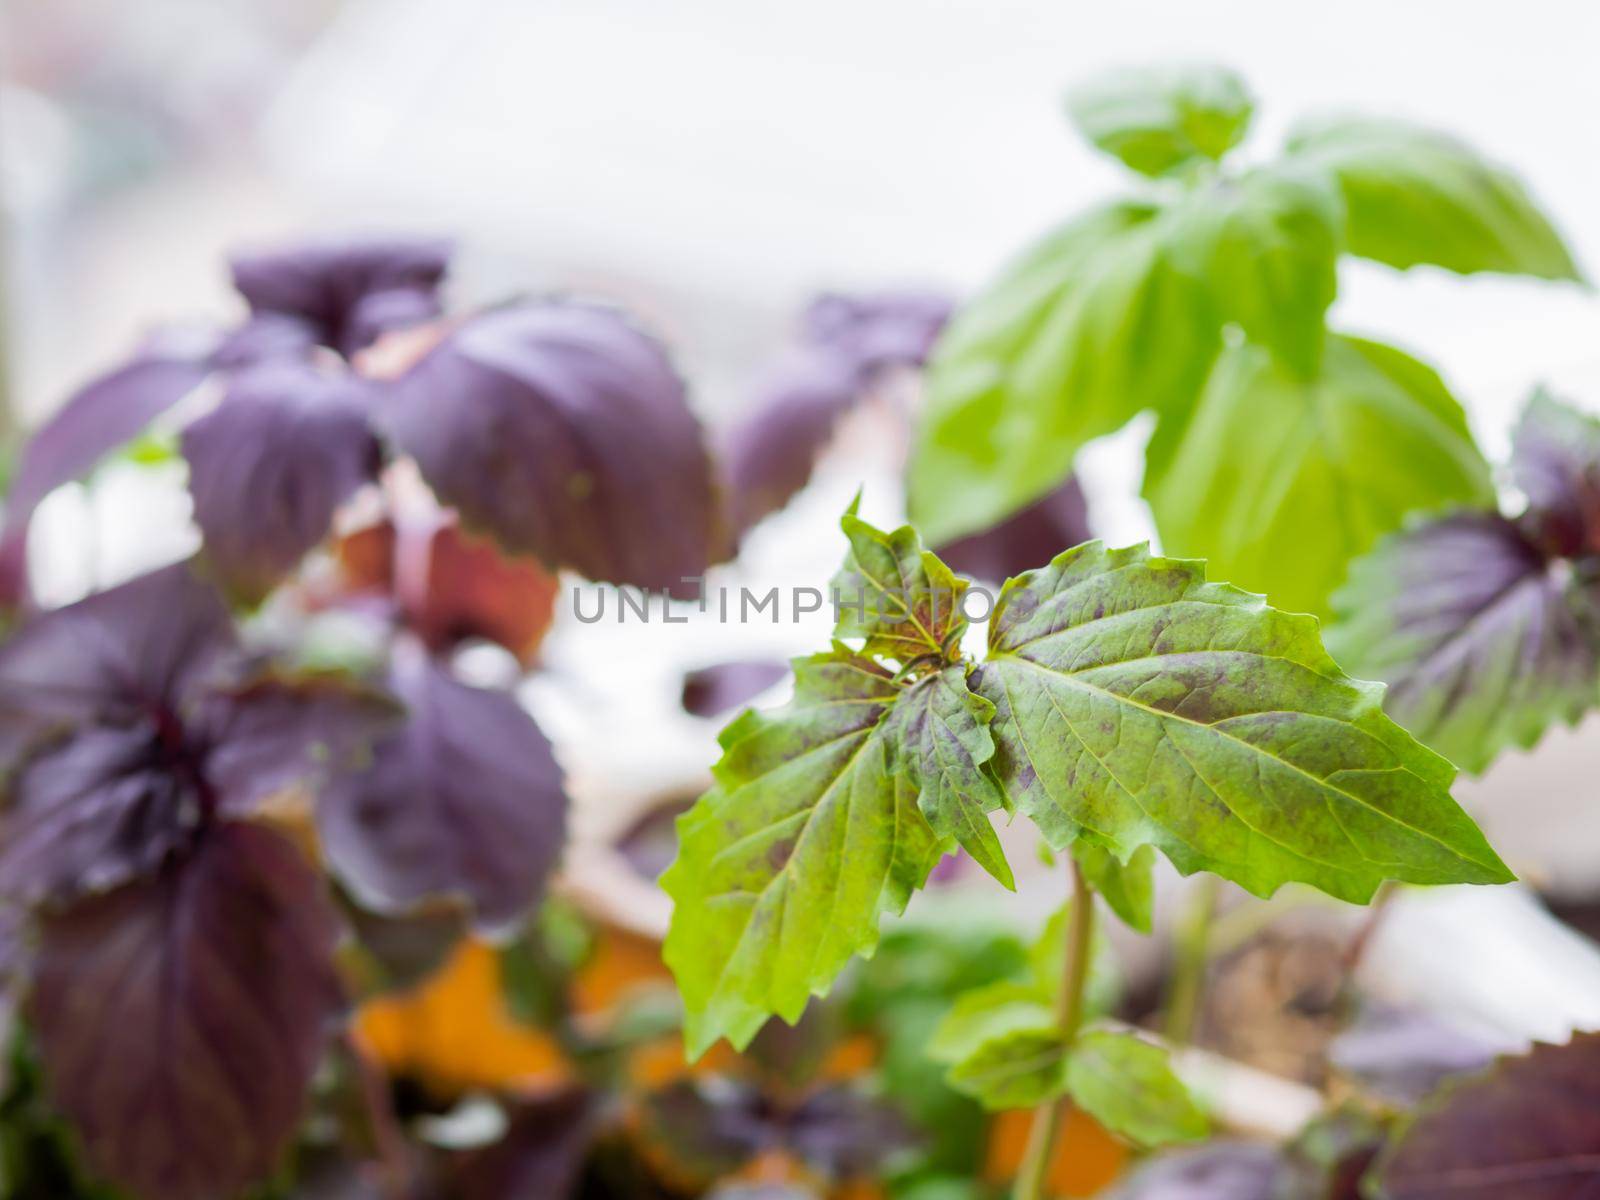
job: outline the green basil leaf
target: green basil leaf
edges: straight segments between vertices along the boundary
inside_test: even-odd
[[[914,520],[932,545],[990,526],[1059,485],[1084,443],[1116,430],[1144,408],[1184,408],[1197,395],[1220,344],[1220,321],[1204,281],[1179,271],[1173,264],[1167,237],[1173,214],[1157,205],[1129,202],[1093,210],[1049,235],[957,315],[937,346],[925,376],[927,398],[909,473],[909,503]]]
[[[1545,214],[1511,173],[1479,156],[1473,149],[1448,135],[1393,120],[1332,117],[1302,124],[1290,137],[1286,153],[1293,159],[1328,170],[1344,192],[1348,243],[1352,253],[1402,269],[1429,263],[1460,273],[1501,272],[1575,281],[1581,276],[1564,242]]]
[[[1401,524],[1409,512],[1457,504],[1483,506],[1494,500],[1487,466],[1471,437],[1462,410],[1435,373],[1397,350],[1352,338],[1330,336],[1320,372],[1310,381],[1294,377],[1257,346],[1241,345],[1225,351],[1187,424],[1172,420],[1159,427],[1148,449],[1144,493],[1152,508],[1164,547],[1171,553],[1206,557],[1212,570],[1242,586],[1265,592],[1278,608],[1326,614],[1330,594],[1344,577],[1348,563]]]
[[[1293,373],[1305,377],[1316,375],[1326,338],[1325,315],[1337,291],[1337,262],[1342,246],[1344,215],[1340,194],[1326,173],[1286,165],[1259,168],[1235,179],[1217,179],[1185,198],[1172,232],[1175,259],[1190,272],[1207,278],[1223,317],[1240,325],[1250,339],[1270,349]]]
[[[915,791],[904,775],[891,775],[882,722],[901,692],[886,670],[840,645],[830,652],[795,662],[795,699],[770,715],[748,711],[723,730],[714,786],[679,822],[679,854],[661,882],[676,904],[664,952],[686,1002],[686,1044],[696,1057],[723,1035],[742,1049],[771,1014],[796,1022],[812,994],[824,992],[852,956],[873,950],[882,914],[902,911],[912,892],[923,884],[943,845],[917,807]]]
[[[885,721],[892,768],[906,773],[918,793],[918,804],[933,829],[940,837],[953,837],[977,863],[1009,889],[1015,890],[1015,879],[987,813],[1008,807],[1007,799],[985,767],[994,754],[994,743],[988,727],[995,709],[987,700],[970,692],[966,684],[966,668],[959,663],[921,679],[907,690]]]
[[[1208,65],[1175,65],[1162,67],[1117,70],[1103,74],[1071,90],[1066,101],[1070,118],[1089,141],[1143,175],[1157,177],[1201,159],[1219,160],[1244,137],[1253,111],[1253,101],[1240,76],[1225,68]]]
[[[1048,993],[1043,987],[1015,982],[1000,982],[973,989],[960,996],[942,1020],[926,1048],[926,1054],[935,1061],[954,1066],[971,1058],[991,1042],[1019,1032],[1047,1033],[1060,1040],[1058,1022]]]
[[[1033,1107],[1060,1096],[1066,1088],[1066,1051],[1060,1031],[1055,1029],[1038,1031],[1022,1029],[987,1040],[971,1055],[952,1067],[946,1077],[953,1088],[975,1098],[986,1108],[993,1111]]]
[[[1418,883],[1502,882],[1513,878],[1448,792],[1455,770],[1383,715],[1382,686],[1350,680],[1323,650],[1315,618],[1269,609],[1260,597],[1205,580],[1201,563],[1152,557],[1143,546],[1117,551],[1091,542],[1007,583],[989,626],[990,657],[972,676],[971,687],[994,702],[995,771],[1014,801],[1059,849],[1082,837],[1125,859],[1141,844],[1154,844],[1185,874],[1207,870],[1264,897],[1289,881],[1303,881],[1344,900],[1365,903],[1386,878]]]
[[[932,655],[944,656],[958,641],[968,625],[961,613],[961,598],[969,584],[956,576],[935,554],[926,550],[916,530],[906,525],[892,532],[880,531],[857,516],[854,502],[840,523],[852,547],[843,567],[830,583],[838,611],[837,638],[864,638],[863,654],[888,656],[904,663]]]
[[[1148,844],[1139,846],[1125,864],[1103,847],[1080,839],[1072,845],[1071,851],[1087,881],[1121,920],[1135,930],[1148,935],[1152,930],[1154,889],[1153,880],[1154,853]]]
[[[1558,721],[1573,724],[1600,701],[1600,606],[1567,560],[1548,558],[1517,524],[1495,513],[1468,512],[1433,519],[1389,537],[1352,565],[1349,582],[1333,599],[1340,618],[1328,633],[1328,645],[1343,665],[1389,683],[1385,709],[1418,738],[1465,769],[1480,773],[1507,746],[1531,747]]]
[[[1167,1050],[1128,1032],[1106,1028],[1089,1028],[1076,1037],[1066,1063],[1066,1088],[1073,1101],[1106,1127],[1145,1147],[1205,1138],[1209,1127],[1205,1116],[1171,1068]]]

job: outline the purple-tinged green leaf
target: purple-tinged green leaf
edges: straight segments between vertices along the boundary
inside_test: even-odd
[[[52,1097],[80,1134],[90,1165],[143,1200],[221,1200],[272,1171],[302,1113],[307,1089],[342,999],[331,961],[338,925],[315,873],[286,840],[258,826],[224,825],[211,829],[188,854],[171,859],[157,875],[44,918],[30,1009]]]
[[[1280,1152],[1271,1146],[1242,1142],[1214,1142],[1201,1148],[1165,1154],[1146,1162],[1126,1181],[1108,1193],[1105,1200],[1284,1200],[1281,1188],[1286,1175]]]
[[[742,706],[787,676],[789,672],[787,664],[778,661],[749,660],[714,664],[685,673],[681,701],[684,710],[693,715],[703,717],[719,716]]]
[[[238,373],[219,406],[184,430],[183,444],[196,520],[204,536],[206,560],[227,591],[250,603],[261,599],[328,535],[336,508],[375,475],[381,454],[369,425],[363,386],[351,376],[327,373],[306,362],[275,361]]]
[[[1418,524],[1385,540],[1352,566],[1350,580],[1334,599],[1338,620],[1327,637],[1334,654],[1352,671],[1389,682],[1385,710],[1419,739],[1467,770],[1480,772],[1507,746],[1531,747],[1554,722],[1573,723],[1600,698],[1600,607],[1566,560],[1549,560],[1514,523],[1492,513],[1462,513]]]
[[[957,664],[926,676],[907,689],[884,722],[892,771],[905,774],[917,792],[919,807],[937,835],[955,839],[977,863],[1005,887],[1015,891],[1014,877],[988,813],[1009,809],[1007,798],[992,776],[988,765],[996,750],[989,728],[995,709],[989,701],[967,689],[965,665]]]
[[[1538,1044],[1525,1056],[1500,1059],[1488,1073],[1448,1085],[1423,1107],[1381,1159],[1372,1176],[1382,1200],[1586,1200],[1600,1192],[1600,1033],[1579,1033],[1565,1046]]]
[[[970,679],[971,687],[996,705],[994,771],[1013,800],[1058,850],[1083,837],[1125,860],[1142,844],[1154,844],[1184,873],[1210,870],[1263,897],[1289,881],[1304,882],[1352,902],[1366,902],[1385,878],[1425,883],[1506,881],[1513,878],[1448,791],[1455,771],[1383,714],[1380,687],[1346,677],[1322,647],[1315,618],[1272,610],[1259,597],[1204,579],[1203,563],[1151,556],[1143,546],[1114,551],[1091,542],[1009,582],[989,624],[989,656]]]
[[[231,262],[234,285],[247,301],[255,318],[274,318],[303,325],[309,339],[348,356],[368,345],[384,332],[432,320],[440,311],[438,287],[446,271],[453,247],[445,239],[410,237],[352,238],[307,242],[233,255]]]
[[[852,548],[843,566],[829,584],[837,618],[835,637],[864,639],[863,653],[869,656],[887,656],[905,664],[933,656],[942,661],[955,652],[968,623],[962,612],[962,598],[969,585],[924,547],[918,532],[909,525],[887,533],[858,518],[854,502],[840,522]]]
[[[440,499],[457,508],[468,523],[491,532],[508,550],[534,554],[551,566],[573,568],[591,578],[695,594],[682,580],[701,574],[710,559],[714,518],[709,460],[681,382],[661,346],[612,309],[553,301],[488,311],[465,323],[395,383],[386,405],[391,430],[401,450],[413,456]]]
[[[1066,482],[992,527],[935,547],[935,553],[953,570],[980,581],[998,583],[1049,560],[1056,555],[1091,538],[1086,497],[1075,478],[1068,478]]]
[[[495,929],[515,924],[538,899],[562,852],[567,806],[561,773],[543,733],[511,695],[460,683],[436,662],[421,660],[398,663],[390,684],[409,714],[397,731],[374,746],[370,768],[338,778],[323,791],[318,808],[318,823],[330,864],[359,899],[382,912],[405,911],[432,897],[454,895],[470,900],[480,924]]]
[[[881,914],[901,911],[939,857],[942,842],[928,825],[904,776],[890,775],[884,718],[901,692],[885,669],[841,645],[829,652],[796,661],[795,697],[789,706],[768,714],[747,710],[720,734],[724,755],[713,771],[715,785],[679,822],[679,855],[660,882],[676,904],[663,954],[686,1000],[686,1044],[696,1057],[722,1036],[744,1047],[772,1014],[796,1022],[812,995],[823,992],[853,956],[875,947]]]
[[[1600,419],[1577,410],[1541,390],[1533,394],[1514,432],[1510,464],[1513,478],[1528,499],[1528,511],[1524,521],[1538,542],[1552,556],[1570,557],[1600,554]]]
[[[127,363],[94,379],[67,400],[32,436],[24,448],[6,499],[4,528],[0,532],[0,552],[7,568],[0,599],[12,604],[21,600],[25,591],[25,548],[29,521],[37,505],[53,490],[86,474],[111,452],[131,439],[197,387],[211,372],[215,340],[210,334],[173,332],[155,337]]]

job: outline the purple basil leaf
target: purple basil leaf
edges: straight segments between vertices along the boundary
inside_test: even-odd
[[[1485,1074],[1449,1084],[1421,1109],[1375,1169],[1376,1193],[1388,1200],[1582,1200],[1600,1194],[1600,1033],[1583,1033],[1564,1046],[1536,1045],[1528,1055],[1500,1060]]]
[[[23,450],[6,501],[4,528],[0,532],[0,556],[6,563],[3,600],[9,604],[21,601],[25,588],[25,549],[28,525],[34,509],[51,491],[89,472],[103,458],[146,428],[154,420],[191,392],[212,372],[211,356],[216,344],[212,335],[175,330],[152,339],[129,362],[93,380],[68,399],[32,436]]]
[[[196,520],[204,536],[206,559],[228,591],[250,602],[259,600],[328,535],[336,508],[376,474],[380,450],[368,422],[362,385],[352,376],[325,373],[308,362],[274,361],[238,373],[218,407],[188,427],[182,438]]]
[[[27,912],[19,905],[0,900],[0,1008],[5,1008],[6,994],[15,983],[27,974],[31,957],[29,946],[29,928]]]
[[[6,765],[8,802],[0,814],[0,894],[32,902],[66,900],[87,891],[109,888],[153,869],[198,825],[206,799],[198,752],[182,722],[187,699],[221,671],[237,650],[228,614],[213,590],[181,563],[36,618],[0,647],[0,739],[14,755]]]
[[[444,502],[456,507],[468,523],[491,532],[509,551],[532,553],[552,566],[573,568],[591,578],[697,595],[682,579],[700,575],[709,561],[714,518],[709,464],[697,422],[687,405],[683,385],[661,347],[615,311],[591,305],[552,302],[520,305],[487,312],[467,322],[394,383],[387,405],[392,434]]]
[[[1563,403],[1541,390],[1531,398],[1513,435],[1511,466],[1514,481],[1528,498],[1527,525],[1552,555],[1569,556],[1600,553],[1600,421]]]
[[[277,360],[291,360],[310,358],[316,345],[316,331],[311,324],[301,319],[274,313],[265,313],[248,318],[245,323],[223,336],[214,356],[215,363],[221,369],[230,371],[248,368],[256,364]]]
[[[821,1089],[805,1099],[787,1122],[787,1144],[796,1155],[824,1177],[834,1181],[877,1176],[886,1164],[918,1147],[918,1139],[898,1110],[851,1087],[836,1086]]]
[[[148,729],[89,726],[32,758],[11,784],[9,803],[0,822],[0,895],[22,903],[65,902],[152,873],[173,851],[188,841],[200,823],[203,800],[197,781],[163,762],[163,751]]]
[[[1069,478],[1064,484],[990,528],[935,547],[935,553],[954,571],[978,580],[997,584],[1053,559],[1056,555],[1091,538],[1086,499],[1076,478]]]
[[[1280,1153],[1276,1148],[1251,1143],[1219,1141],[1200,1148],[1159,1155],[1136,1170],[1132,1176],[1105,1196],[1105,1200],[1280,1200],[1286,1170]]]
[[[669,1149],[676,1163],[703,1179],[713,1179],[734,1173],[758,1155],[779,1145],[781,1136],[774,1113],[757,1090],[745,1084],[721,1076],[702,1080],[682,1079],[646,1097],[642,1104],[644,1125],[654,1140]]]
[[[329,861],[358,899],[379,911],[406,911],[429,897],[459,895],[471,901],[480,925],[498,929],[514,924],[536,902],[561,855],[567,806],[561,774],[545,736],[511,695],[462,684],[434,661],[401,661],[394,674],[392,689],[407,708],[407,720],[374,748],[371,767],[335,780],[321,795],[317,819]]]
[[[582,1091],[571,1090],[518,1105],[512,1112],[506,1133],[492,1145],[457,1156],[445,1173],[446,1179],[441,1194],[449,1200],[510,1200],[517,1197],[540,1200],[567,1200],[575,1191],[594,1136],[597,1112],[592,1099]]]
[[[397,717],[393,701],[328,677],[235,682],[243,667],[229,616],[213,589],[180,563],[37,618],[0,649],[0,733],[9,747],[27,747],[9,763],[8,802],[0,815],[0,893],[27,901],[60,903],[152,873],[215,815],[246,812],[272,793],[348,768]]]
[[[802,319],[805,341],[828,349],[852,362],[860,370],[867,373],[891,365],[922,367],[953,311],[953,304],[943,296],[926,292],[890,292],[864,295],[824,294],[812,302]]]
[[[1449,1076],[1480,1071],[1494,1059],[1493,1047],[1427,1014],[1378,1006],[1365,1011],[1351,1027],[1336,1038],[1328,1051],[1332,1064],[1387,1100],[1406,1106],[1419,1102]]]
[[[1419,739],[1470,772],[1482,771],[1505,746],[1531,747],[1554,721],[1575,722],[1595,701],[1600,679],[1600,618],[1592,596],[1564,560],[1549,561],[1512,522],[1493,514],[1463,513],[1429,521],[1385,539],[1352,566],[1349,581],[1333,600],[1338,619],[1328,636],[1329,648],[1352,675],[1387,681],[1386,711]]]
[[[370,766],[375,744],[401,724],[404,712],[392,697],[335,674],[296,677],[267,675],[235,687],[214,689],[197,707],[191,722],[194,740],[202,747],[205,778],[223,812],[243,816],[274,795],[297,786],[320,792],[331,780]]]
[[[379,971],[381,988],[386,991],[398,991],[415,987],[441,969],[469,932],[464,912],[456,905],[441,905],[434,909],[393,916],[373,913],[340,892],[341,911],[354,939]]]
[[[189,564],[178,564],[148,574],[65,607],[42,614],[24,625],[0,649],[0,722],[23,713],[28,722],[67,726],[89,721],[125,723],[176,709],[184,695],[210,678],[238,651],[230,614],[213,588],[197,577]]]
[[[440,311],[438,293],[452,250],[450,242],[438,238],[342,238],[234,254],[231,265],[235,287],[245,297],[255,318],[274,317],[303,324],[308,338],[348,356],[372,343],[381,333],[434,319]],[[279,337],[287,350],[293,347],[292,325],[267,326],[264,341],[270,346]]]
[[[824,348],[804,347],[792,350],[771,368],[757,388],[749,417],[734,425],[721,440],[719,453],[731,528],[741,534],[767,515],[783,507],[809,480],[816,460],[831,440],[836,422],[858,400],[862,381],[854,361]]]
[[[43,919],[30,1011],[52,1097],[80,1134],[90,1165],[107,1177],[147,1200],[219,1200],[272,1171],[301,1115],[308,1085],[342,1001],[331,958],[338,927],[317,875],[286,840],[260,826],[222,825],[209,830],[188,856],[173,859],[157,875]]]
[[[808,482],[817,459],[831,440],[837,420],[859,401],[878,371],[891,366],[922,366],[950,314],[952,305],[941,297],[923,293],[890,293],[865,296],[826,294],[813,301],[804,316],[801,341],[777,361],[758,384],[749,414],[719,441],[731,531],[739,535],[786,504]]]
[[[744,660],[716,664],[686,672],[680,697],[683,708],[692,715],[703,717],[719,716],[745,704],[787,676],[790,670],[786,663],[775,660]]]

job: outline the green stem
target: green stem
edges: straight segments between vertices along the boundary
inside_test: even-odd
[[[1086,984],[1091,960],[1094,913],[1093,894],[1075,861],[1069,856],[1072,883],[1062,988],[1057,1000],[1059,1023],[1065,1052],[1069,1053],[1082,1019]],[[1014,1200],[1042,1200],[1055,1147],[1057,1133],[1068,1102],[1064,1095],[1035,1108],[1027,1145],[1014,1188]]]
[[[1167,1040],[1174,1046],[1186,1046],[1192,1039],[1200,1011],[1210,957],[1212,926],[1219,898],[1221,880],[1206,874],[1196,884],[1193,897],[1175,933],[1173,972],[1166,1003],[1165,1030]]]

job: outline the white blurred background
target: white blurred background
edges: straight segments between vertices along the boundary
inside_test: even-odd
[[[153,324],[187,315],[224,316],[234,308],[220,255],[230,246],[310,231],[374,226],[458,234],[466,253],[453,287],[466,303],[526,287],[601,292],[637,308],[672,341],[707,416],[726,415],[815,289],[921,284],[968,292],[1037,231],[1121,185],[1118,169],[1077,140],[1060,113],[1063,87],[1099,67],[1180,58],[1219,60],[1243,71],[1261,101],[1250,153],[1272,154],[1288,122],[1311,109],[1350,108],[1413,118],[1451,130],[1516,168],[1562,227],[1587,271],[1600,273],[1600,5],[1590,0],[1357,0],[1296,5],[1277,0],[1135,0],[1095,5],[1049,0],[138,0],[11,0],[5,19],[0,125],[0,193],[6,224],[3,365],[10,419],[29,425]],[[1538,380],[1600,411],[1600,299],[1577,287],[1346,265],[1335,323],[1399,343],[1438,365],[1467,406],[1488,454],[1500,458],[1515,407]],[[1486,783],[1463,788],[1511,859],[1576,890],[1600,890],[1600,734],[1593,727],[1554,732],[1536,755],[1509,755]],[[1123,542],[1148,532],[1135,494],[1137,445],[1127,437],[1091,453],[1087,471],[1099,533]],[[832,548],[833,498],[790,517]],[[148,528],[179,515],[146,511],[131,518]]]
[[[218,256],[227,246],[299,231],[373,224],[459,233],[471,253],[457,289],[472,297],[527,285],[609,291],[646,310],[675,340],[709,410],[735,405],[742,372],[773,346],[795,307],[816,287],[924,283],[969,290],[1033,233],[1120,184],[1117,167],[1079,143],[1060,115],[1063,86],[1102,66],[1184,57],[1221,60],[1244,72],[1261,100],[1251,152],[1272,153],[1288,121],[1312,108],[1343,107],[1411,117],[1449,128],[1520,170],[1592,271],[1600,268],[1599,7],[1588,0],[1526,0],[1513,8],[1477,0],[1348,0],[1310,5],[1268,0],[1134,0],[1098,6],[1047,0],[208,0],[10,0],[0,138],[9,247],[9,373],[17,410],[32,420],[151,321],[231,304]],[[1440,365],[1472,409],[1491,455],[1499,449],[1511,405],[1540,377],[1600,404],[1600,305],[1578,289],[1420,272],[1407,276],[1360,264],[1348,267],[1336,320],[1404,343]]]

